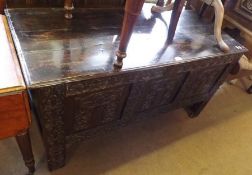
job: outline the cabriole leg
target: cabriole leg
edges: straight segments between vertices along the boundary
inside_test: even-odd
[[[229,48],[227,44],[223,41],[221,33],[223,20],[224,16],[224,8],[221,0],[202,0],[209,5],[213,6],[215,11],[215,20],[214,31],[215,37],[217,41],[218,45],[221,50],[225,52],[229,51]]]

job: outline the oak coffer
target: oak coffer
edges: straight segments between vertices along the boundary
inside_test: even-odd
[[[228,75],[243,53],[248,50],[228,36],[224,34],[224,40],[230,47],[230,51],[226,53],[221,52],[216,45],[213,33],[213,26],[200,22],[197,15],[190,11],[184,11],[181,16],[173,43],[167,46],[166,42],[168,29],[165,21],[169,21],[170,13],[166,12],[161,15],[152,15],[150,11],[151,5],[146,4],[138,20],[128,47],[128,55],[121,70],[115,69],[113,64],[118,46],[123,15],[122,9],[77,9],[73,12],[75,17],[71,20],[64,19],[64,9],[7,9],[6,13],[29,91],[30,96],[42,133],[46,149],[48,164],[50,171],[65,165],[65,156],[66,144],[81,140],[106,131],[135,119],[152,111],[169,110],[182,107],[188,112],[189,116],[193,117],[198,115]]]

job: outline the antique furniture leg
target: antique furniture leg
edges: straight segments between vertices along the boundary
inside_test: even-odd
[[[222,26],[224,15],[224,8],[221,0],[202,0],[209,5],[213,6],[215,11],[215,22],[214,31],[215,37],[217,41],[219,47],[222,51],[227,52],[229,49],[228,45],[223,41],[221,33]]]
[[[246,91],[250,94],[252,94],[252,84],[249,89]]]
[[[65,144],[65,137],[62,132],[61,134],[61,129],[58,129],[59,126],[54,126],[56,127],[55,130],[58,130],[59,134],[58,136],[57,133],[54,133],[58,131],[52,131],[53,133],[47,133],[44,142],[45,140],[47,158],[48,168],[50,171],[63,167],[65,164],[66,151]],[[60,120],[59,122],[61,122]]]
[[[170,21],[169,29],[168,34],[167,44],[168,44],[172,43],[175,33],[178,22],[183,8],[185,3],[185,0],[175,0],[173,9]]]
[[[37,91],[31,91],[31,95],[36,96],[36,97],[34,102],[35,106],[38,101],[41,105],[37,106],[39,107],[37,113],[39,120],[46,124],[41,127],[42,131],[43,140],[46,148],[46,152],[48,167],[50,171],[63,167],[65,164],[66,150],[65,145],[65,139],[64,116],[63,118],[64,110],[64,104],[63,106],[65,95],[65,87],[59,86],[53,86],[55,87],[50,87]]]
[[[207,104],[208,102],[208,100],[204,101],[203,101],[192,105],[185,108],[185,109],[187,113],[190,118],[194,118],[198,116]]]
[[[35,163],[32,151],[31,143],[29,133],[29,131],[27,130],[21,133],[16,136],[16,140],[17,142],[23,157],[23,159],[27,168],[29,169],[29,173],[32,174],[34,173],[35,169]]]
[[[65,0],[64,2],[65,16],[66,19],[72,19],[73,15],[72,16],[72,11],[74,8],[73,4],[73,0]]]
[[[132,34],[134,25],[142,9],[144,2],[144,0],[127,0],[126,3],[125,8],[125,12],[124,16],[123,25],[120,38],[119,50],[117,52],[117,59],[115,63],[114,64],[115,67],[120,68],[122,67],[123,63],[123,58],[127,57],[126,56],[126,52],[128,44],[129,41]]]
[[[152,8],[152,12],[155,12],[160,13],[166,11],[172,10],[173,9],[172,15],[171,16],[169,28],[168,35],[167,43],[169,44],[172,43],[175,33],[178,22],[183,8],[185,3],[185,0],[175,0],[174,4],[173,2],[172,4],[170,0],[169,0],[164,7],[160,6],[157,3],[157,6],[153,6]]]

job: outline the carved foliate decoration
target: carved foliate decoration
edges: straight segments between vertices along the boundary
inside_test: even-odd
[[[157,113],[163,107],[171,109],[181,107],[192,104],[190,116],[198,115],[212,95],[223,82],[229,72],[227,68],[232,68],[232,63],[237,62],[240,55],[234,54],[182,64],[172,66],[141,70],[125,73],[79,81],[75,81],[53,86],[48,86],[37,88],[31,90],[31,95],[35,102],[34,104],[37,111],[43,135],[43,139],[45,143],[48,163],[50,169],[55,169],[63,166],[65,162],[65,149],[66,143],[78,141],[92,137],[99,133],[104,133],[114,127],[119,126],[133,119],[137,118],[136,116],[145,112],[156,110]]]
[[[235,11],[242,15],[248,19],[252,22],[252,0],[238,0],[237,5],[236,3]]]
[[[66,118],[72,116],[68,123],[66,127],[68,133],[77,132],[83,130],[89,129],[120,119],[122,109],[126,96],[128,92],[128,86],[115,87],[103,90],[90,93],[78,94],[79,95],[68,96],[66,100],[65,107],[68,111],[65,116]]]

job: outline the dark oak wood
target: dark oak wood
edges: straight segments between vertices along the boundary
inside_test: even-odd
[[[175,33],[179,19],[183,8],[185,4],[185,0],[175,0],[173,9],[172,14],[170,21],[167,41],[169,45],[171,43],[172,43]]]
[[[26,166],[29,168],[29,172],[33,173],[35,169],[34,166],[34,162],[28,130],[31,122],[31,118],[29,104],[26,89],[17,58],[14,46],[11,37],[10,31],[5,17],[1,15],[0,18],[0,34],[1,38],[0,43],[0,51],[1,55],[0,60],[1,64],[0,65],[0,139],[11,137],[15,136],[25,161]]]
[[[252,86],[251,84],[250,88],[248,88],[247,92],[250,94],[252,94]]]
[[[129,40],[130,40],[135,22],[141,11],[144,3],[144,0],[127,0],[125,6],[125,11],[123,23],[120,38],[120,42],[118,50],[116,54],[117,58],[117,59],[114,64],[117,68],[122,68],[123,64],[123,59],[127,56],[126,52]],[[167,43],[168,44],[172,43],[181,12],[185,4],[185,0],[175,0],[172,15],[170,21],[168,34]],[[73,4],[74,0],[64,0],[65,15],[64,15],[66,19],[72,19],[73,15],[72,15],[74,7]],[[160,0],[156,2],[159,6],[164,4],[164,0]],[[29,0],[30,4],[36,3],[36,1],[30,1]],[[120,5],[123,5],[125,1],[121,1]],[[95,3],[97,4],[101,3],[99,1]],[[168,3],[172,1],[168,0]]]
[[[234,10],[238,13],[244,18],[251,22],[252,22],[252,10],[251,6],[252,2],[251,0],[238,0],[238,2],[237,2]]]
[[[75,9],[73,20],[62,20],[64,9],[10,9],[6,11],[15,41],[21,65],[32,102],[41,129],[46,150],[49,170],[53,170],[64,166],[66,155],[66,144],[70,144],[110,131],[114,128],[121,126],[142,116],[150,114],[154,115],[161,111],[167,111],[178,108],[185,108],[191,117],[197,116],[218,89],[243,53],[248,50],[227,35],[223,36],[226,43],[231,47],[229,53],[224,53],[215,46],[215,42],[212,25],[201,22],[196,14],[190,11],[183,11],[179,21],[173,43],[167,46],[168,28],[166,21],[170,21],[171,13],[167,12],[157,16],[150,13],[151,5],[145,4],[137,20],[128,44],[128,55],[124,62],[123,69],[115,69],[113,64],[119,43],[119,36],[124,15],[122,9]]]

